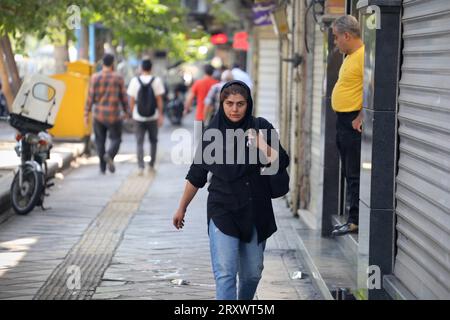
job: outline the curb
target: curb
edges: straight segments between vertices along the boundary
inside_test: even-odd
[[[294,231],[297,241],[296,245],[303,257],[306,263],[306,267],[309,273],[312,277],[312,281],[320,292],[324,300],[335,300],[332,295],[327,286],[312,258],[308,250],[304,244],[302,239],[298,233],[296,232],[293,226]]]
[[[1,170],[0,179],[0,214],[3,212],[8,210],[11,206],[10,199],[10,185],[12,180],[14,176],[14,174],[12,170]]]
[[[83,154],[84,148],[79,144],[74,145],[70,152],[67,149],[67,143],[63,151],[58,152],[58,145],[55,145],[54,149],[50,152],[53,154],[58,154],[62,157],[60,162],[51,159],[47,160],[48,168],[48,176],[53,177],[59,172],[63,171],[70,167],[72,161],[73,161]],[[10,186],[15,173],[14,173],[16,169],[9,168],[0,170],[6,173],[0,174],[0,216],[2,216],[11,208],[10,195]],[[0,223],[5,219],[0,218]]]

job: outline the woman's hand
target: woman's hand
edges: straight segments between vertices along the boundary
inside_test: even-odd
[[[264,136],[260,130],[257,135],[256,130],[252,129],[251,128],[248,134],[249,145],[255,146],[264,152],[267,148],[268,147],[267,143],[264,138]]]
[[[184,225],[184,219],[186,210],[179,208],[176,212],[173,218],[173,224],[176,229],[182,229]]]
[[[158,120],[157,124],[159,128],[162,127],[164,120],[164,116],[161,114],[159,114],[158,118],[157,122]]]
[[[194,186],[187,180],[186,183],[185,189],[178,209],[173,217],[173,224],[176,229],[180,229],[184,227],[184,219],[187,208],[189,204],[192,200],[196,194],[198,190],[198,188]]]
[[[259,131],[257,135],[255,129],[250,129],[248,136],[249,142],[249,144],[257,147],[264,154],[267,159],[269,163],[271,163],[276,160],[278,156],[278,152],[268,145],[261,131]]]

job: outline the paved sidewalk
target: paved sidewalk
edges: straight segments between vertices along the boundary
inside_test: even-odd
[[[156,176],[152,182],[147,174],[143,179],[147,182],[140,185],[136,178],[136,166],[134,136],[129,134],[125,135],[115,174],[99,175],[95,159],[79,159],[77,168],[70,169],[50,193],[47,204],[52,208],[47,211],[36,210],[25,216],[12,216],[0,224],[0,299],[157,299],[162,300],[185,299],[214,299],[215,289],[210,263],[209,248],[206,221],[206,188],[201,189],[188,210],[185,229],[179,231],[173,228],[171,221],[183,189],[188,165],[176,165],[172,163],[170,155],[174,143],[169,140],[173,129],[168,123],[160,132],[159,156]],[[306,272],[305,263],[296,244],[296,235],[292,223],[296,222],[282,199],[274,201],[279,231],[267,242],[265,268],[256,299],[278,299],[289,300],[321,298],[308,275],[303,279],[290,279],[296,271]],[[69,287],[72,265],[80,269],[81,290]],[[186,285],[179,285],[173,281],[186,280]]]
[[[50,209],[46,211],[37,208],[26,216],[12,215],[0,225],[0,299],[34,299],[41,288],[45,288],[47,283],[53,280],[53,276],[60,266],[64,266],[72,251],[83,239],[90,226],[95,227],[97,218],[107,205],[126,177],[131,173],[134,168],[133,164],[119,164],[117,172],[113,175],[100,176],[97,165],[80,163],[80,167],[64,173],[64,178],[56,180],[56,185],[49,191],[50,195],[46,201]],[[70,274],[62,273],[64,284]]]
[[[101,282],[92,299],[215,299],[215,286],[211,267],[207,229],[206,208],[207,188],[200,189],[187,211],[184,228],[179,232],[172,225],[172,216],[176,211],[184,186],[189,165],[174,165],[171,161],[169,147],[159,151],[160,156],[157,174],[154,180],[125,233],[123,240],[118,248],[110,266],[106,271]],[[268,240],[265,258],[265,267],[262,280],[258,289],[256,299],[280,299],[287,300],[310,299],[321,299],[319,293],[313,286],[311,278],[306,275],[305,279],[290,279],[298,271],[306,273],[305,265],[295,244],[295,232],[290,223],[294,220],[283,199],[278,199],[274,203],[279,227],[279,231]],[[178,285],[176,281],[186,281],[186,285]]]

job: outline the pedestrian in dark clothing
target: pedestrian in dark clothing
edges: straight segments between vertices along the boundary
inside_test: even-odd
[[[264,166],[278,162],[279,170],[283,170],[289,165],[289,157],[282,147],[277,148],[279,141],[271,124],[263,118],[259,118],[259,128],[270,130],[272,134],[263,135],[261,130],[258,134],[251,128],[255,128],[255,119],[252,115],[253,103],[249,87],[241,81],[232,81],[222,86],[219,110],[203,133],[204,136],[210,130],[220,131],[223,138],[230,133],[234,134],[241,130],[250,134],[242,139],[223,139],[216,152],[223,151],[223,156],[227,161],[217,161],[212,163],[203,159],[192,164],[186,178],[186,186],[178,209],[173,218],[173,224],[178,229],[183,228],[186,209],[198,190],[206,184],[208,172],[212,173],[211,183],[208,188],[207,216],[212,266],[216,283],[216,299],[232,300],[236,299],[249,300],[253,298],[263,270],[263,256],[266,240],[277,230],[271,201],[269,176],[260,174]],[[206,152],[210,143],[201,142],[201,147],[197,148],[197,156]],[[257,161],[249,161],[251,149],[256,147],[259,153]],[[240,150],[240,143],[244,143],[244,153],[235,152]],[[237,287],[237,276],[240,282]],[[228,161],[230,153],[232,161]]]
[[[85,125],[88,127],[89,115],[94,105],[94,129],[97,152],[100,162],[100,170],[103,175],[107,166],[111,173],[115,173],[114,158],[119,150],[121,142],[123,111],[128,119],[131,115],[128,104],[128,99],[123,78],[113,70],[114,56],[106,54],[103,59],[103,69],[92,76],[90,83],[88,98],[85,109]],[[105,144],[109,132],[110,145],[108,151],[105,150]]]
[[[141,74],[131,80],[127,92],[130,98],[130,104],[133,116],[136,126],[137,155],[139,171],[139,175],[143,174],[145,166],[144,161],[144,141],[146,133],[148,133],[150,144],[150,157],[149,168],[151,172],[153,170],[156,159],[158,136],[158,128],[162,126],[164,117],[163,108],[163,97],[165,93],[165,88],[161,78],[151,75],[152,67],[152,63],[150,59],[144,59],[141,64]],[[143,85],[147,85],[151,86],[155,97],[156,106],[153,115],[142,116],[139,112],[139,107],[136,105],[143,102],[138,101],[139,91],[147,89]]]

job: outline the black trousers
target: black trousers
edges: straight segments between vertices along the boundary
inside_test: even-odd
[[[153,167],[156,159],[158,136],[158,127],[157,120],[152,121],[145,121],[147,122],[136,121],[136,131],[137,151],[138,167],[143,169],[145,167],[144,162],[144,141],[146,132],[148,132],[150,144],[150,157],[151,157],[149,165]]]
[[[119,150],[121,142],[122,130],[122,120],[114,123],[104,123],[94,119],[94,125],[95,140],[97,149],[97,153],[99,157],[100,163],[100,170],[104,172],[106,169],[106,163],[104,160],[104,156],[106,152],[113,159],[117,154]],[[105,146],[108,134],[109,132],[110,145],[107,152]]]
[[[361,133],[353,129],[352,122],[358,115],[360,111],[355,111],[357,112],[337,113],[336,129],[337,133],[336,141],[345,175],[347,186],[347,194],[350,206],[349,213],[349,217],[347,222],[357,224],[359,223],[359,198],[360,176],[360,165],[361,143]]]

